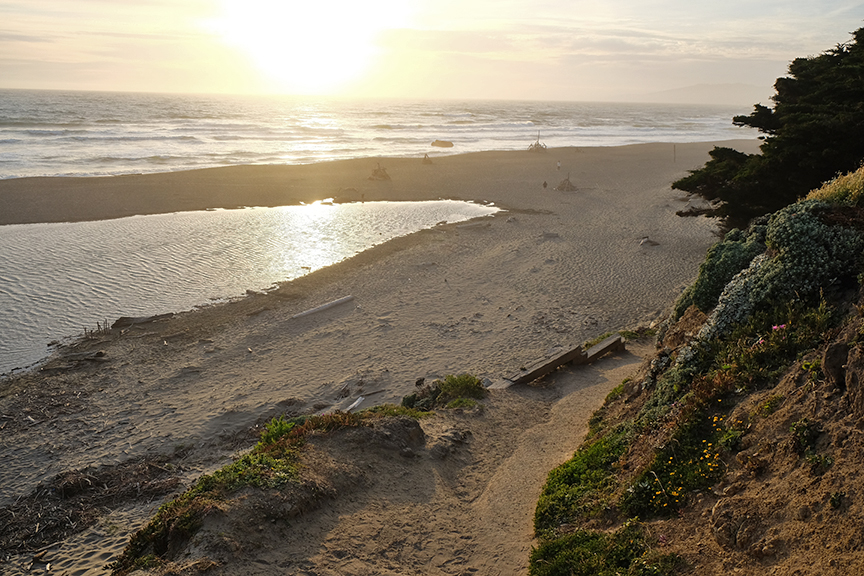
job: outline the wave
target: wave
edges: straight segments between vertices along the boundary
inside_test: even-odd
[[[200,139],[194,136],[182,135],[184,136],[108,136],[93,135],[89,136],[71,136],[59,139],[59,141],[90,142],[104,142],[108,143],[113,142],[158,142],[163,141],[200,142]]]
[[[627,105],[591,103],[401,101],[384,103],[376,101],[335,102],[298,98],[246,98],[242,97],[53,93],[28,92],[4,93],[0,105],[0,143],[4,157],[2,177],[72,174],[114,174],[215,166],[240,163],[300,163],[358,157],[414,155],[435,139],[456,140],[459,152],[495,150],[522,150],[538,136],[551,146],[610,145],[652,141],[701,141],[756,137],[755,131],[731,126],[729,108]]]

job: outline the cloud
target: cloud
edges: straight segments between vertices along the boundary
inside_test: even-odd
[[[10,32],[0,31],[0,44],[7,42],[14,42],[37,43],[51,42],[52,40],[44,37],[33,35],[21,34]]]

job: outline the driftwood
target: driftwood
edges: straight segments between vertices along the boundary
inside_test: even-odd
[[[563,191],[572,192],[577,190],[576,186],[572,184],[569,178],[569,172],[568,176],[557,185],[553,190],[559,191]]]
[[[372,174],[369,178],[369,180],[383,180],[387,181],[391,180],[391,179],[385,168],[381,168],[380,163],[377,163],[377,168],[373,170]]]
[[[147,323],[170,318],[175,315],[172,313],[167,313],[158,315],[142,317],[120,317],[111,326],[112,329],[119,328],[125,328],[134,325]]]
[[[528,151],[535,152],[546,152],[546,145],[540,142],[540,134],[538,130],[537,140],[528,147]]]
[[[353,300],[355,296],[349,295],[308,310],[296,314],[291,317],[293,319],[299,318],[319,312]]]

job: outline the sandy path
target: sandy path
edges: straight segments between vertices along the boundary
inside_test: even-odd
[[[311,448],[318,464],[348,463],[349,469],[342,472],[360,480],[328,483],[331,496],[322,506],[296,519],[282,520],[271,509],[273,499],[240,496],[223,508],[227,511],[209,518],[195,540],[179,558],[175,571],[215,560],[220,565],[209,572],[223,576],[290,574],[321,576],[380,574],[502,575],[525,574],[533,537],[533,512],[547,472],[570,457],[587,431],[587,420],[609,391],[635,370],[652,347],[643,343],[587,366],[563,368],[540,384],[493,391],[480,413],[442,413],[420,422],[426,434],[426,445],[411,458],[399,456],[391,449],[377,449],[374,443],[352,441],[352,433],[316,440]]]

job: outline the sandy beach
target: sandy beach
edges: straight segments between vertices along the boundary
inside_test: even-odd
[[[253,443],[263,421],[281,413],[297,414],[344,408],[363,396],[361,407],[398,400],[415,389],[415,382],[466,372],[494,381],[559,348],[575,345],[609,331],[647,326],[662,319],[679,292],[694,278],[707,248],[717,240],[717,225],[710,219],[676,217],[688,199],[669,184],[708,160],[708,151],[718,144],[756,153],[759,140],[721,143],[649,144],[608,148],[559,148],[542,152],[486,152],[437,158],[429,165],[418,159],[364,159],[299,166],[246,166],[160,174],[98,178],[34,178],[0,181],[0,224],[94,220],[173,211],[295,204],[333,197],[337,202],[450,199],[494,203],[502,212],[467,224],[443,225],[390,242],[261,294],[99,334],[58,350],[42,369],[0,380],[0,506],[9,506],[61,472],[119,465],[132,459],[165,455],[175,459],[181,486],[229,461],[232,454]],[[471,428],[473,439],[461,457],[450,460],[448,472],[405,472],[415,491],[401,495],[399,506],[381,505],[396,488],[385,482],[348,504],[336,502],[309,520],[309,539],[295,545],[307,574],[423,573],[525,574],[531,544],[533,507],[548,470],[570,456],[583,437],[590,414],[652,348],[642,343],[587,368],[568,367],[534,385],[494,392],[486,416],[456,424],[439,420],[423,425],[429,435],[444,434],[454,426]],[[165,497],[152,497],[118,504],[83,532],[51,545],[53,570],[93,574],[124,546],[128,536]],[[421,552],[381,561],[373,554],[343,553],[377,537],[373,523],[401,517],[401,537]],[[3,549],[0,571],[14,573],[33,556]],[[317,313],[296,317],[300,313],[347,296],[352,300]],[[369,180],[379,161],[391,180]],[[278,574],[274,560],[248,573]],[[576,191],[554,189],[568,175]]]

